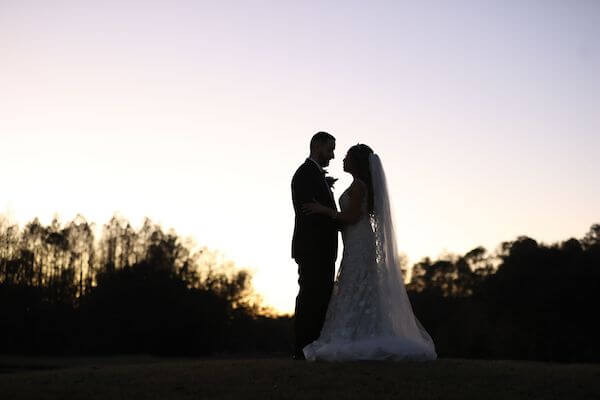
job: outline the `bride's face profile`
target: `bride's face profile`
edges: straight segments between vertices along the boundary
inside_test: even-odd
[[[343,170],[351,174],[355,171],[355,167],[352,155],[349,150],[343,160]]]
[[[368,146],[363,144],[357,144],[359,145],[352,146],[347,152],[345,157],[343,161],[343,167],[344,171],[349,173],[353,175],[362,175],[368,173],[369,163],[369,156],[373,153],[372,149]]]

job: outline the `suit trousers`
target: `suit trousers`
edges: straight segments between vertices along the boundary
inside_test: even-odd
[[[333,288],[335,268],[335,260],[323,260],[295,259],[298,266],[299,282],[299,291],[296,300],[294,323],[295,343],[295,354],[301,354],[304,347],[318,338],[322,329],[331,295]]]

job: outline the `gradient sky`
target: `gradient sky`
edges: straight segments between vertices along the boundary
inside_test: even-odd
[[[255,286],[269,305],[292,312],[297,286],[296,264],[289,258],[293,219],[290,190],[291,175],[308,154],[308,142],[314,131],[325,130],[337,137],[336,158],[328,170],[339,179],[335,192],[337,198],[351,181],[340,166],[345,150],[359,142],[369,144],[382,158],[389,182],[400,250],[414,263],[424,256],[436,257],[444,252],[463,253],[481,244],[492,251],[499,243],[524,234],[547,243],[584,235],[592,223],[600,222],[600,1],[592,1],[342,1],[54,1],[0,0],[0,211],[21,225],[37,216],[47,223],[56,212],[65,223],[78,213],[101,225],[116,212],[139,226],[144,216],[216,250],[255,273]]]

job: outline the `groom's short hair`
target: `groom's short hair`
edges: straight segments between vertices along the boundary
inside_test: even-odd
[[[317,144],[322,144],[331,140],[335,141],[335,138],[330,134],[326,132],[322,131],[320,131],[313,135],[310,142],[310,149],[313,150]]]

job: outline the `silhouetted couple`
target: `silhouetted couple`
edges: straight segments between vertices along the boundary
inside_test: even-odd
[[[340,195],[338,212],[331,188],[335,179],[328,177],[323,169],[334,158],[335,138],[326,132],[317,132],[310,141],[310,156],[297,170],[292,180],[292,195],[295,214],[295,225],[292,244],[292,256],[298,265],[300,289],[296,301],[294,326],[295,340],[294,359],[338,361],[355,360],[431,360],[437,358],[433,341],[414,315],[404,285],[400,262],[397,252],[386,180],[380,159],[368,145],[358,144],[349,149],[343,162],[344,171],[352,175],[353,183]],[[338,248],[338,231],[342,231],[343,255],[335,283],[334,274]]]

